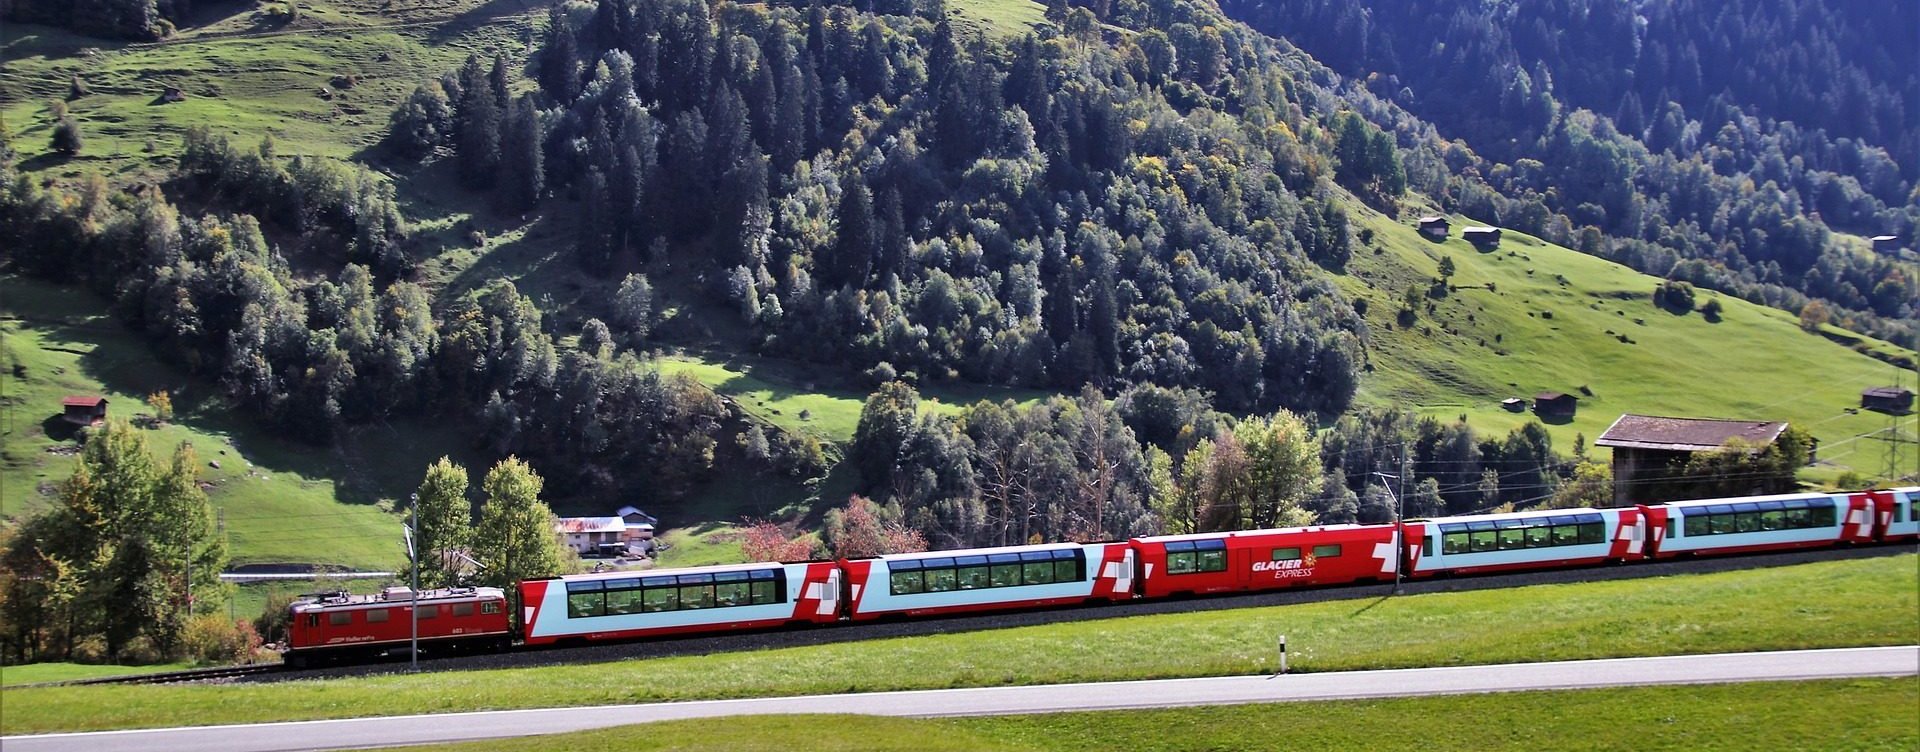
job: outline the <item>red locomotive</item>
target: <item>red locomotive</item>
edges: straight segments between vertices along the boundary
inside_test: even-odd
[[[418,638],[423,654],[504,649],[510,645],[513,633],[503,591],[490,587],[428,590],[420,592],[417,599],[407,587],[388,588],[378,595],[354,595],[343,592],[317,594],[290,604],[289,645],[284,661],[295,668],[315,663],[368,659],[392,652],[405,653],[414,637],[409,621],[416,603],[418,608]]]

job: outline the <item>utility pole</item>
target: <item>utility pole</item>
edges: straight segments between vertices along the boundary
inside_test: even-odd
[[[216,510],[216,518],[217,534],[222,541],[223,546],[223,550],[226,550],[226,534],[224,522],[224,507],[218,507]],[[237,606],[234,598],[228,597],[229,609],[229,621],[237,621]]]
[[[418,493],[410,494],[409,523],[407,530],[407,547],[411,565],[410,590],[410,671],[418,672],[418,625],[419,619],[417,607],[419,598],[418,581],[418,553],[416,549]]]
[[[1394,582],[1392,593],[1400,594],[1405,549],[1404,542],[1404,506],[1401,494],[1396,492],[1384,482],[1381,487],[1388,492],[1395,505],[1393,547]],[[1401,479],[1401,474],[1388,474],[1376,471],[1371,474],[1383,480],[1393,480],[1397,482]]]

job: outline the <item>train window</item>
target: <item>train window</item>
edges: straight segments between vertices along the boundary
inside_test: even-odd
[[[960,568],[957,573],[958,588],[962,590],[987,588],[991,585],[987,566],[970,566]]]
[[[1021,582],[1021,566],[1017,563],[1009,564],[995,564],[990,566],[989,581],[989,587],[1001,587],[1018,586]]]
[[[1760,529],[1770,531],[1783,529],[1785,524],[1785,514],[1784,510],[1771,510],[1761,512],[1759,521]]]
[[[417,620],[428,620],[436,618],[441,606],[430,605],[417,610]]]
[[[484,602],[481,611],[484,614],[495,614],[501,612],[502,604],[499,602]]]
[[[1674,516],[1670,516],[1667,521],[1666,528],[1666,537],[1671,538],[1678,537],[1678,532],[1679,518],[1676,512]]]
[[[1572,545],[1578,542],[1578,524],[1564,524],[1552,526],[1550,534],[1551,545],[1556,546]]]
[[[678,588],[665,587],[667,588],[649,588],[643,591],[642,604],[643,613],[663,612],[676,610],[678,606]]]
[[[452,616],[457,617],[464,617],[473,615],[474,611],[474,603],[457,603],[452,605]]]
[[[917,570],[902,572],[891,572],[890,577],[890,592],[894,595],[914,594],[924,592],[924,580],[921,571]]]
[[[1526,548],[1538,548],[1551,546],[1550,538],[1551,526],[1537,525],[1525,529]]]
[[[307,614],[307,626],[311,628],[319,626],[319,614],[315,613]]]
[[[714,586],[710,584],[704,585],[683,585],[678,588],[679,594],[679,608],[684,609],[693,609],[712,608],[715,604],[715,597]]]
[[[1050,560],[1043,562],[1024,562],[1022,566],[1023,570],[1023,584],[1031,585],[1040,584],[1050,584],[1054,581],[1052,564]]]
[[[1475,553],[1497,550],[1496,532],[1492,530],[1471,531],[1470,550]]]
[[[1836,523],[1836,513],[1831,501],[1827,501],[1824,506],[1814,506],[1810,509],[1811,527],[1833,527]]]
[[[1056,582],[1071,582],[1083,579],[1081,569],[1081,554],[1076,551],[1056,551],[1054,565]]]
[[[957,570],[950,568],[927,570],[925,583],[927,592],[946,592],[958,589],[958,579]]]
[[[1590,544],[1601,543],[1605,541],[1605,522],[1583,522],[1579,527],[1579,544]]]
[[[1195,572],[1196,566],[1196,559],[1191,542],[1176,542],[1166,544],[1167,558],[1167,574],[1182,574]]]
[[[1343,547],[1339,544],[1330,544],[1313,546],[1312,553],[1315,558],[1335,558],[1341,556]]]
[[[366,611],[366,621],[369,623],[383,623],[389,620],[389,609],[371,609]]]
[[[1443,535],[1442,550],[1443,555],[1450,555],[1461,554],[1469,552],[1469,534],[1465,532],[1448,532]],[[1295,552],[1297,557],[1297,548]]]
[[[332,626],[341,626],[350,624],[352,619],[352,612],[342,611],[329,613],[329,624]]]
[[[642,590],[636,588],[609,590],[606,594],[606,601],[605,610],[607,615],[621,615],[638,613],[642,612]]]
[[[751,584],[751,604],[756,605],[762,605],[773,604],[783,602],[777,591],[777,583],[771,580],[754,580]]]
[[[1734,515],[1726,514],[1709,514],[1707,518],[1709,534],[1724,534],[1734,532]]]
[[[1269,560],[1278,561],[1295,560],[1301,558],[1301,552],[1299,547],[1284,547],[1272,549]],[[1462,537],[1464,541],[1464,535]]]
[[[1434,539],[1432,535],[1426,535],[1423,540],[1422,551],[1422,556],[1432,556],[1434,552]]]
[[[1523,548],[1525,544],[1525,529],[1519,528],[1506,528],[1498,531],[1498,550],[1511,550]]]
[[[1743,511],[1735,516],[1736,531],[1741,532],[1753,532],[1760,530],[1760,513],[1756,511]]]
[[[1197,570],[1201,572],[1224,572],[1227,567],[1227,558],[1225,550],[1198,551]]]
[[[741,582],[731,582],[717,583],[715,587],[716,597],[716,605],[720,607],[751,605],[750,587],[748,582]]]
[[[570,582],[566,584],[568,614],[568,618],[582,618],[602,616],[606,613],[606,607],[602,581],[588,581],[586,582]]]
[[[1710,534],[1707,515],[1689,512],[1685,517],[1685,524],[1684,531],[1686,536],[1700,536]]]
[[[1811,527],[1811,521],[1810,510],[1803,508],[1789,509],[1785,511],[1786,519],[1786,526],[1790,529],[1802,529]]]
[[[1909,501],[1908,508],[1908,518],[1910,522],[1920,521],[1920,504],[1914,504]]]

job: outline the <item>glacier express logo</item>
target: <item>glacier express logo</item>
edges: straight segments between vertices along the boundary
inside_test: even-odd
[[[1255,573],[1272,572],[1275,579],[1301,578],[1311,576],[1317,559],[1310,554],[1301,559],[1270,561],[1257,561],[1253,563],[1252,568]]]

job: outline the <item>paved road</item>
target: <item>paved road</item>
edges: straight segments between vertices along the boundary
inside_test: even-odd
[[[1278,677],[1237,677],[878,693],[510,711],[0,738],[4,752],[78,752],[104,749],[131,752],[283,752],[387,746],[568,732],[651,721],[754,714],[837,713],[925,717],[1116,709],[1642,685],[1920,675],[1920,646],[1906,646],[1601,660],[1443,668],[1301,674]]]

